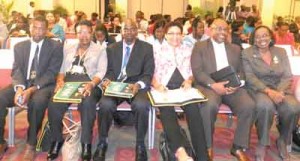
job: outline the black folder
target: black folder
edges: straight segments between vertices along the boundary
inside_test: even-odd
[[[220,70],[213,73],[211,73],[211,78],[215,80],[217,82],[225,81],[229,81],[229,83],[224,86],[229,87],[239,87],[241,84],[239,77],[235,70],[232,66],[228,66]]]

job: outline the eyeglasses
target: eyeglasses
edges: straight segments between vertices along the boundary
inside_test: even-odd
[[[268,34],[264,34],[262,35],[261,36],[259,35],[260,36],[256,35],[255,36],[254,38],[257,40],[266,39],[266,38],[270,38],[270,35]]]
[[[171,33],[167,33],[167,35],[172,36],[181,36],[183,34],[181,33],[177,33],[169,32]]]

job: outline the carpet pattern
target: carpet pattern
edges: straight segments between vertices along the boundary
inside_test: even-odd
[[[107,153],[106,158],[107,161],[134,161],[135,153],[135,132],[134,127],[128,126],[119,127],[113,126],[110,131],[109,136],[109,144]],[[235,125],[235,119],[233,119],[233,124],[229,127],[227,127],[227,123],[228,117],[225,115],[220,115],[217,120],[214,138],[214,161],[237,161],[234,157],[230,155],[229,150],[231,148],[232,142],[234,135]],[[4,161],[22,161],[23,151],[25,147],[26,134],[26,130],[28,126],[26,119],[26,112],[22,112],[16,116],[16,129],[15,146],[8,149],[2,159]],[[272,145],[268,148],[266,157],[264,161],[280,161],[275,143],[278,133],[274,125],[272,128],[271,137]],[[148,150],[149,161],[161,161],[161,159],[158,148],[158,136],[162,130],[161,125],[159,120],[156,120],[155,148],[151,150]],[[256,147],[257,139],[255,128],[252,129],[250,147],[246,152],[249,157],[254,161],[255,145]],[[47,152],[38,152],[35,161],[45,161],[47,156]],[[292,151],[291,156],[291,161],[300,161],[300,154]],[[94,140],[93,151],[95,150],[97,141],[97,126],[95,126],[94,131]],[[186,128],[186,124],[185,121],[180,121],[181,125]],[[60,156],[56,161],[61,161],[62,157]],[[7,135],[7,126],[6,128],[6,137]]]

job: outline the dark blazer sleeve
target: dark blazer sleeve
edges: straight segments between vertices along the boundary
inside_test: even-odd
[[[20,85],[26,86],[27,67],[28,65],[24,63],[26,58],[25,57],[26,48],[30,48],[30,41],[24,41],[26,42],[19,43],[15,45],[14,50],[14,59],[12,71],[11,75],[12,79],[12,84],[13,86]]]
[[[279,54],[281,57],[282,65],[282,69],[283,67],[284,72],[280,80],[280,82],[277,87],[277,90],[280,91],[285,91],[290,90],[292,81],[292,73],[290,68],[290,64],[286,51],[282,49],[282,50],[278,51],[280,52]]]
[[[104,78],[114,81],[115,79],[115,72],[113,64],[114,56],[115,52],[114,54],[114,50],[117,44],[113,44],[111,45],[106,48],[107,54],[107,59],[108,61],[107,66],[107,70],[105,75]]]
[[[139,81],[141,81],[145,83],[146,87],[149,87],[151,83],[151,82],[155,67],[154,61],[153,50],[152,45],[149,44],[145,42],[143,42],[143,51],[141,52],[145,53],[143,62],[144,61],[143,71]]]
[[[39,66],[40,70],[35,82],[35,85],[40,86],[40,88],[42,88],[51,84],[55,84],[56,78],[57,75],[60,69],[63,59],[63,49],[61,43],[57,42],[53,40],[45,39],[45,41],[42,47],[41,52],[47,52],[47,54],[41,53],[40,52],[40,56],[39,61],[40,59]]]
[[[208,46],[208,41],[204,41],[202,42],[197,42],[194,46],[191,57],[191,64],[192,72],[194,76],[196,84],[204,85],[205,86],[208,84],[216,83],[215,82],[206,71],[204,68],[205,64],[205,61],[210,61],[212,60],[207,60],[204,54],[211,54],[206,52],[207,44]]]

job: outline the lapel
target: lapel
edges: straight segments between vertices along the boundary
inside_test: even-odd
[[[50,46],[48,45],[49,41],[47,38],[45,38],[40,50],[39,61],[39,69],[37,74],[39,74],[43,71],[40,69],[43,69],[43,67],[48,60],[48,56],[47,56],[49,51],[48,47]]]
[[[207,57],[208,55],[208,60],[211,60],[206,62],[209,63],[211,67],[210,69],[214,69],[211,71],[215,71],[217,70],[216,61],[215,54],[213,46],[211,39],[210,38],[208,42],[207,40],[208,46],[208,52],[203,54],[207,54]],[[210,54],[207,53],[212,53]]]
[[[30,65],[29,64],[30,51],[31,47],[31,42],[32,41],[28,40],[28,43],[26,43],[24,51],[24,64],[26,75],[27,75],[28,68],[29,68],[32,66]]]
[[[123,41],[120,41],[118,45],[116,45],[116,47],[115,60],[112,60],[116,62],[115,63],[118,73],[117,71],[117,76],[115,77],[119,77],[118,76],[121,71],[122,62],[123,58]]]
[[[224,43],[227,57],[228,63],[228,64],[232,66],[232,65],[236,64],[233,62],[235,62],[236,56],[237,55],[233,54],[233,52],[227,42]]]
[[[127,64],[126,71],[130,68],[131,64],[134,64],[134,58],[138,57],[137,56],[136,54],[139,54],[135,51],[140,51],[138,50],[139,44],[138,46],[139,41],[137,38],[132,48],[132,51],[131,51],[129,59]]]

